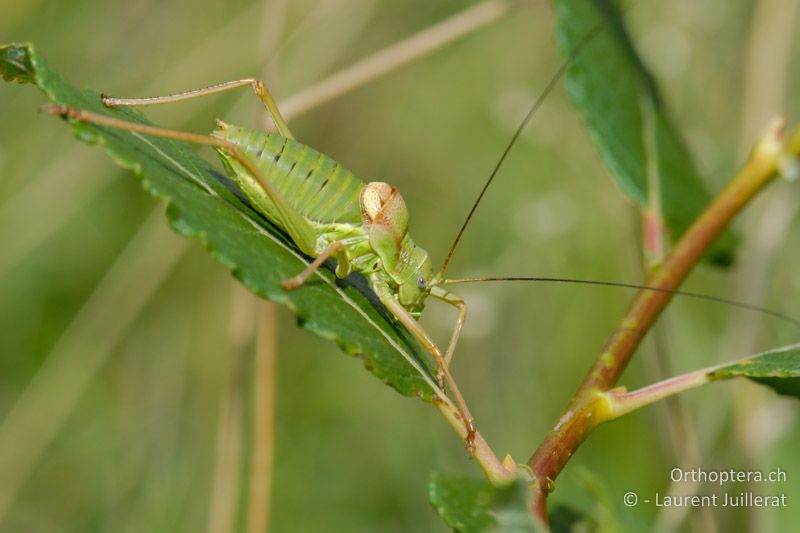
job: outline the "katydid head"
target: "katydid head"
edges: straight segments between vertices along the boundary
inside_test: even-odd
[[[398,286],[398,300],[413,316],[417,316],[422,312],[424,305],[433,285],[433,267],[426,251],[419,247],[415,247],[412,254],[417,256],[413,261],[417,266],[408,270],[409,277]]]
[[[363,222],[368,229],[370,247],[380,257],[384,273],[390,280],[391,285],[396,286],[396,296],[401,305],[414,316],[418,316],[431,289],[433,276],[433,269],[428,253],[414,243],[408,233],[408,212],[402,196],[396,188],[384,182],[371,182],[365,186],[360,195],[360,204]]]

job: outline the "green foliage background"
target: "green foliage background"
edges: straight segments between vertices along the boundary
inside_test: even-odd
[[[227,272],[194,242],[122,336],[29,477],[1,528],[17,531],[201,531],[206,528],[221,402],[236,364],[245,364],[238,377],[244,387],[250,372],[231,341],[231,308],[241,291]],[[274,53],[267,53],[280,2],[156,2],[0,1],[0,41],[30,40],[69,81],[123,96],[161,94],[266,72],[273,92],[280,100],[377,49],[458,11],[464,2],[290,1]],[[532,2],[532,6],[302,117],[292,125],[298,138],[340,160],[366,179],[386,180],[399,187],[410,207],[413,237],[441,261],[467,209],[527,106],[560,62],[551,38],[552,16],[547,4]],[[279,328],[278,419],[272,522],[274,531],[378,531],[445,530],[427,501],[427,480],[432,469],[475,474],[458,441],[429,406],[402,397],[363,371],[332,344],[296,328],[293,315],[282,309]],[[63,125],[35,110],[45,99],[29,88],[1,84],[0,89],[0,407],[0,424],[46,363],[50,352],[155,204],[98,149],[76,143]],[[557,89],[515,149],[465,237],[451,268],[451,275],[551,275],[631,281],[641,280],[636,211],[610,182],[575,111]],[[539,285],[465,285],[471,315],[453,369],[489,443],[524,462],[554,420],[623,311],[629,293],[610,289]],[[788,63],[754,95],[744,91],[750,34],[757,28],[754,3],[682,0],[665,5],[640,1],[629,14],[631,30],[662,85],[664,94],[712,191],[730,177],[767,117],[779,109],[800,120],[798,45],[791,42]],[[795,451],[800,429],[797,404],[744,381],[713,385],[680,398],[700,442],[703,468],[784,468],[789,482],[765,488],[800,499],[800,464]],[[555,499],[590,508],[606,500],[622,526],[633,531],[656,520],[655,508],[624,508],[621,496],[630,489],[643,495],[666,489],[675,459],[663,404],[597,430],[560,477]],[[798,316],[798,189],[778,185],[736,224],[745,241],[736,267],[726,273],[701,266],[686,286],[692,290],[755,302]],[[673,373],[797,341],[798,332],[783,324],[708,303],[683,300],[672,304],[661,326]],[[156,122],[199,132],[210,131],[215,117],[252,126],[260,122],[259,102],[245,91],[148,111]],[[799,506],[776,513],[716,513],[721,529],[755,523],[778,532],[800,519]],[[622,381],[632,387],[654,381],[658,371],[652,342],[647,342]],[[453,319],[450,309],[431,304],[423,322],[444,339]],[[7,437],[1,445],[6,463],[27,443]],[[183,245],[162,223],[166,249]],[[49,390],[45,405],[63,402],[63,390]],[[743,116],[752,104],[760,111],[753,127]],[[124,312],[125,300],[101,310],[108,315]],[[89,339],[74,361],[97,348]]]

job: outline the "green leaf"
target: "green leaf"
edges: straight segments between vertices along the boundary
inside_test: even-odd
[[[598,527],[594,519],[593,519],[580,510],[567,504],[558,504],[549,515],[551,533],[568,533],[597,531]]]
[[[737,361],[727,366],[714,370],[708,374],[711,379],[725,379],[737,377],[745,377],[773,388],[778,393],[800,398],[800,343],[770,351],[745,359]]]
[[[619,11],[611,0],[554,0],[557,15],[556,40],[565,57],[581,46],[587,37],[591,40],[580,50],[567,71],[565,82],[570,99],[581,112],[601,157],[619,188],[631,199],[644,209],[660,206],[660,215],[671,240],[675,241],[682,235],[712,198],[705,188],[685,146],[671,121],[655,80],[636,52],[624,25]],[[725,231],[709,251],[708,259],[721,266],[732,263],[737,240],[733,232]]]
[[[528,484],[524,479],[518,479],[506,486],[495,486],[484,479],[433,473],[429,485],[429,498],[431,503],[445,522],[456,531],[464,533],[492,532],[501,533],[519,533],[540,531],[529,510],[531,496]]]
[[[558,492],[549,500],[548,507],[553,509],[549,513],[551,533],[608,533],[617,532],[622,529],[616,511],[615,504],[616,498],[611,495],[605,478],[600,474],[592,471],[581,465],[576,465],[569,471],[567,479],[562,479],[560,483],[566,483],[568,495],[566,500],[560,500]]]
[[[299,324],[322,337],[333,339],[346,353],[361,357],[366,368],[403,395],[432,399],[432,365],[420,347],[404,329],[398,328],[360,275],[339,281],[325,268],[303,288],[289,292],[281,290],[280,282],[302,270],[308,262],[286,236],[249,207],[229,180],[201,157],[188,145],[165,139],[149,137],[121,130],[76,123],[72,126],[76,135],[85,142],[100,144],[111,158],[121,166],[132,170],[146,191],[167,203],[166,215],[171,225],[179,234],[200,240],[212,255],[226,266],[251,290],[260,296],[285,304],[297,313]],[[99,92],[73,88],[53,71],[30,44],[0,45],[0,72],[7,81],[34,83],[54,102],[139,123],[149,123],[140,112],[124,108],[110,110],[101,104]]]

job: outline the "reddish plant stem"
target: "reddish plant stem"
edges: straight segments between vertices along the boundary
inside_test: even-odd
[[[541,483],[535,483],[532,487],[532,502],[531,511],[537,521],[537,523],[543,531],[549,531],[549,523],[546,505],[546,499],[547,493]]]
[[[666,292],[640,291],[635,297],[622,320],[604,346],[599,357],[570,401],[564,413],[528,462],[537,482],[532,507],[537,517],[546,522],[547,518],[545,500],[547,493],[552,492],[554,480],[572,455],[596,425],[599,393],[609,390],[614,385],[647,332],[673,296]],[[734,179],[712,202],[685,233],[660,266],[647,281],[646,285],[667,289],[676,289],[691,271],[714,240],[737,214],[776,174],[781,159],[784,155],[781,124],[776,123],[759,143],[745,165]],[[788,150],[796,154],[800,135],[796,135]]]

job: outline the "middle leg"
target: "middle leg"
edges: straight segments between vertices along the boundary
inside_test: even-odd
[[[327,248],[311,263],[300,273],[283,281],[281,286],[285,290],[293,290],[301,286],[307,279],[313,273],[330,257],[344,249],[344,246],[341,241],[336,241]]]
[[[455,326],[452,333],[444,359],[448,367],[449,367],[462,329],[466,319],[467,311],[467,307],[465,301],[459,296],[435,286],[430,295],[457,308],[458,314]]]

